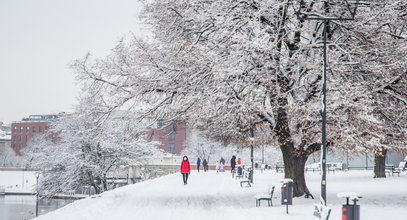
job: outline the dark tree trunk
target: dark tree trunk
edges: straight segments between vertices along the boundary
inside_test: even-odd
[[[107,181],[106,173],[103,177],[102,183],[103,189],[103,191],[107,191],[108,190]]]
[[[280,74],[279,65],[276,65],[277,82],[280,90],[274,95],[272,93],[270,98],[278,107],[275,115],[276,122],[275,127],[271,126],[275,136],[277,137],[283,157],[285,168],[285,178],[291,178],[294,182],[293,196],[298,197],[309,194],[309,191],[306,185],[304,171],[305,163],[309,155],[317,150],[309,151],[303,148],[295,149],[293,140],[292,139],[289,127],[289,121],[287,111],[288,102],[286,94],[287,94],[291,91],[290,84],[290,79],[284,74]],[[288,5],[288,3],[279,7],[279,26],[281,27],[278,32],[276,50],[281,52],[284,45],[283,44],[286,33],[285,23],[287,19]],[[296,32],[295,35],[294,44],[289,44],[290,58],[299,48],[300,32]],[[278,63],[280,62],[280,57],[278,56],[272,58]],[[289,72],[291,71],[288,67],[284,72]]]
[[[375,152],[375,156],[374,175],[375,178],[386,178],[385,167],[385,160],[387,152],[387,149],[381,148],[381,149]]]
[[[285,169],[285,178],[289,178],[293,180],[294,181],[293,196],[295,197],[299,197],[301,196],[310,194],[306,184],[304,171],[306,160],[307,162],[308,157],[309,156],[304,154],[300,156],[295,152],[293,147],[284,146],[280,146],[281,150],[283,154],[283,157]]]
[[[100,188],[97,184],[94,184],[92,185],[95,190],[96,195],[97,194],[100,194],[101,193],[101,189]]]
[[[282,151],[285,168],[285,178],[291,178],[294,182],[293,197],[299,197],[305,194],[308,195],[309,191],[306,185],[304,174],[304,169],[305,163],[308,157],[313,151],[307,152],[301,149],[299,150],[295,149],[293,140],[292,139],[288,123],[288,117],[286,107],[288,104],[286,96],[277,98],[277,102],[280,107],[277,109],[275,117],[276,119],[276,124],[274,128],[274,131],[280,146],[281,151]],[[288,89],[288,79],[284,77],[278,76],[277,77],[282,92],[286,92]]]
[[[288,172],[285,173],[286,178],[289,178],[294,179],[292,180],[298,184],[294,184],[294,196],[297,197],[301,196],[305,194],[306,195],[310,194],[306,184],[304,171],[306,160],[307,162],[308,156],[300,156],[298,157],[294,157],[293,163],[295,164],[294,171],[292,174]]]
[[[306,185],[304,174],[304,169],[306,161],[308,157],[312,152],[306,152],[302,150],[296,150],[290,134],[290,130],[288,125],[288,121],[286,109],[283,107],[279,107],[277,111],[276,120],[276,125],[274,129],[276,135],[282,152],[285,168],[285,178],[291,178],[294,182],[293,197],[299,197],[305,194],[308,195],[309,191]],[[279,101],[280,106],[285,106],[287,101],[285,98],[279,98],[278,103]]]

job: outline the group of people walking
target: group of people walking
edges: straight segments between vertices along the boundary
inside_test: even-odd
[[[187,156],[184,156],[182,162],[181,161],[180,171],[182,175],[183,179],[184,185],[187,185],[188,179],[189,173],[190,175],[191,168],[189,160]],[[202,164],[205,173],[209,170],[208,163],[206,159],[203,160],[201,165],[201,160],[202,159],[198,158],[196,163],[197,167],[197,171],[200,172],[200,168]],[[239,167],[242,163],[240,158],[239,157],[236,163],[236,156],[232,156],[232,157],[230,161],[231,167],[231,171],[232,173],[235,169],[237,164]],[[221,160],[216,162],[216,168],[217,172],[224,172],[225,168],[224,169],[225,164],[225,160],[222,156]]]
[[[202,163],[202,165],[205,173],[206,172],[208,171],[208,163],[206,159],[204,159]],[[200,172],[201,160],[199,157],[197,160],[197,171]]]

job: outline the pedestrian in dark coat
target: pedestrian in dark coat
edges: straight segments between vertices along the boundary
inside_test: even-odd
[[[201,161],[199,157],[197,160],[197,167],[198,173],[200,170]]]
[[[225,163],[225,159],[222,157],[221,156],[220,163],[226,164]]]
[[[187,156],[184,156],[180,167],[180,171],[183,177],[184,186],[185,185],[187,185],[188,177],[188,176],[190,173],[190,164]]]
[[[203,161],[203,163],[204,171],[207,172],[208,170],[208,164],[205,158]]]
[[[232,173],[235,169],[236,163],[236,157],[233,155],[230,162],[231,166],[231,171]]]

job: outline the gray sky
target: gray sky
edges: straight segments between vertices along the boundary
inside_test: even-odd
[[[73,107],[76,103],[76,99],[79,95],[79,89],[75,82],[75,75],[68,65],[75,59],[84,57],[88,51],[95,57],[101,57],[107,55],[120,39],[133,33],[138,36],[142,36],[141,26],[137,16],[140,6],[135,0],[0,0],[0,121],[7,123],[18,120],[31,114],[43,114],[73,111]]]

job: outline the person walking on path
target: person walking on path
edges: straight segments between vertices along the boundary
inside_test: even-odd
[[[201,161],[199,157],[197,160],[197,170],[199,173],[200,169]]]
[[[219,166],[220,162],[218,161],[216,161],[215,168],[216,166],[216,171],[219,172],[219,170],[220,164]]]
[[[243,169],[242,162],[240,158],[238,158],[237,165],[237,174],[241,176],[242,174],[243,176]]]
[[[220,172],[224,172],[224,162],[220,162],[219,166],[219,170]]]
[[[236,163],[236,157],[233,155],[230,162],[231,166],[231,171],[232,173],[235,169]]]
[[[220,163],[226,164],[225,163],[225,159],[222,157],[221,156]]]
[[[185,185],[187,185],[188,177],[188,176],[190,173],[190,164],[187,156],[184,156],[180,167],[180,171],[183,177],[184,186]]]
[[[208,164],[206,160],[207,159],[204,159],[202,165],[203,163],[204,172],[207,172],[208,170]]]

